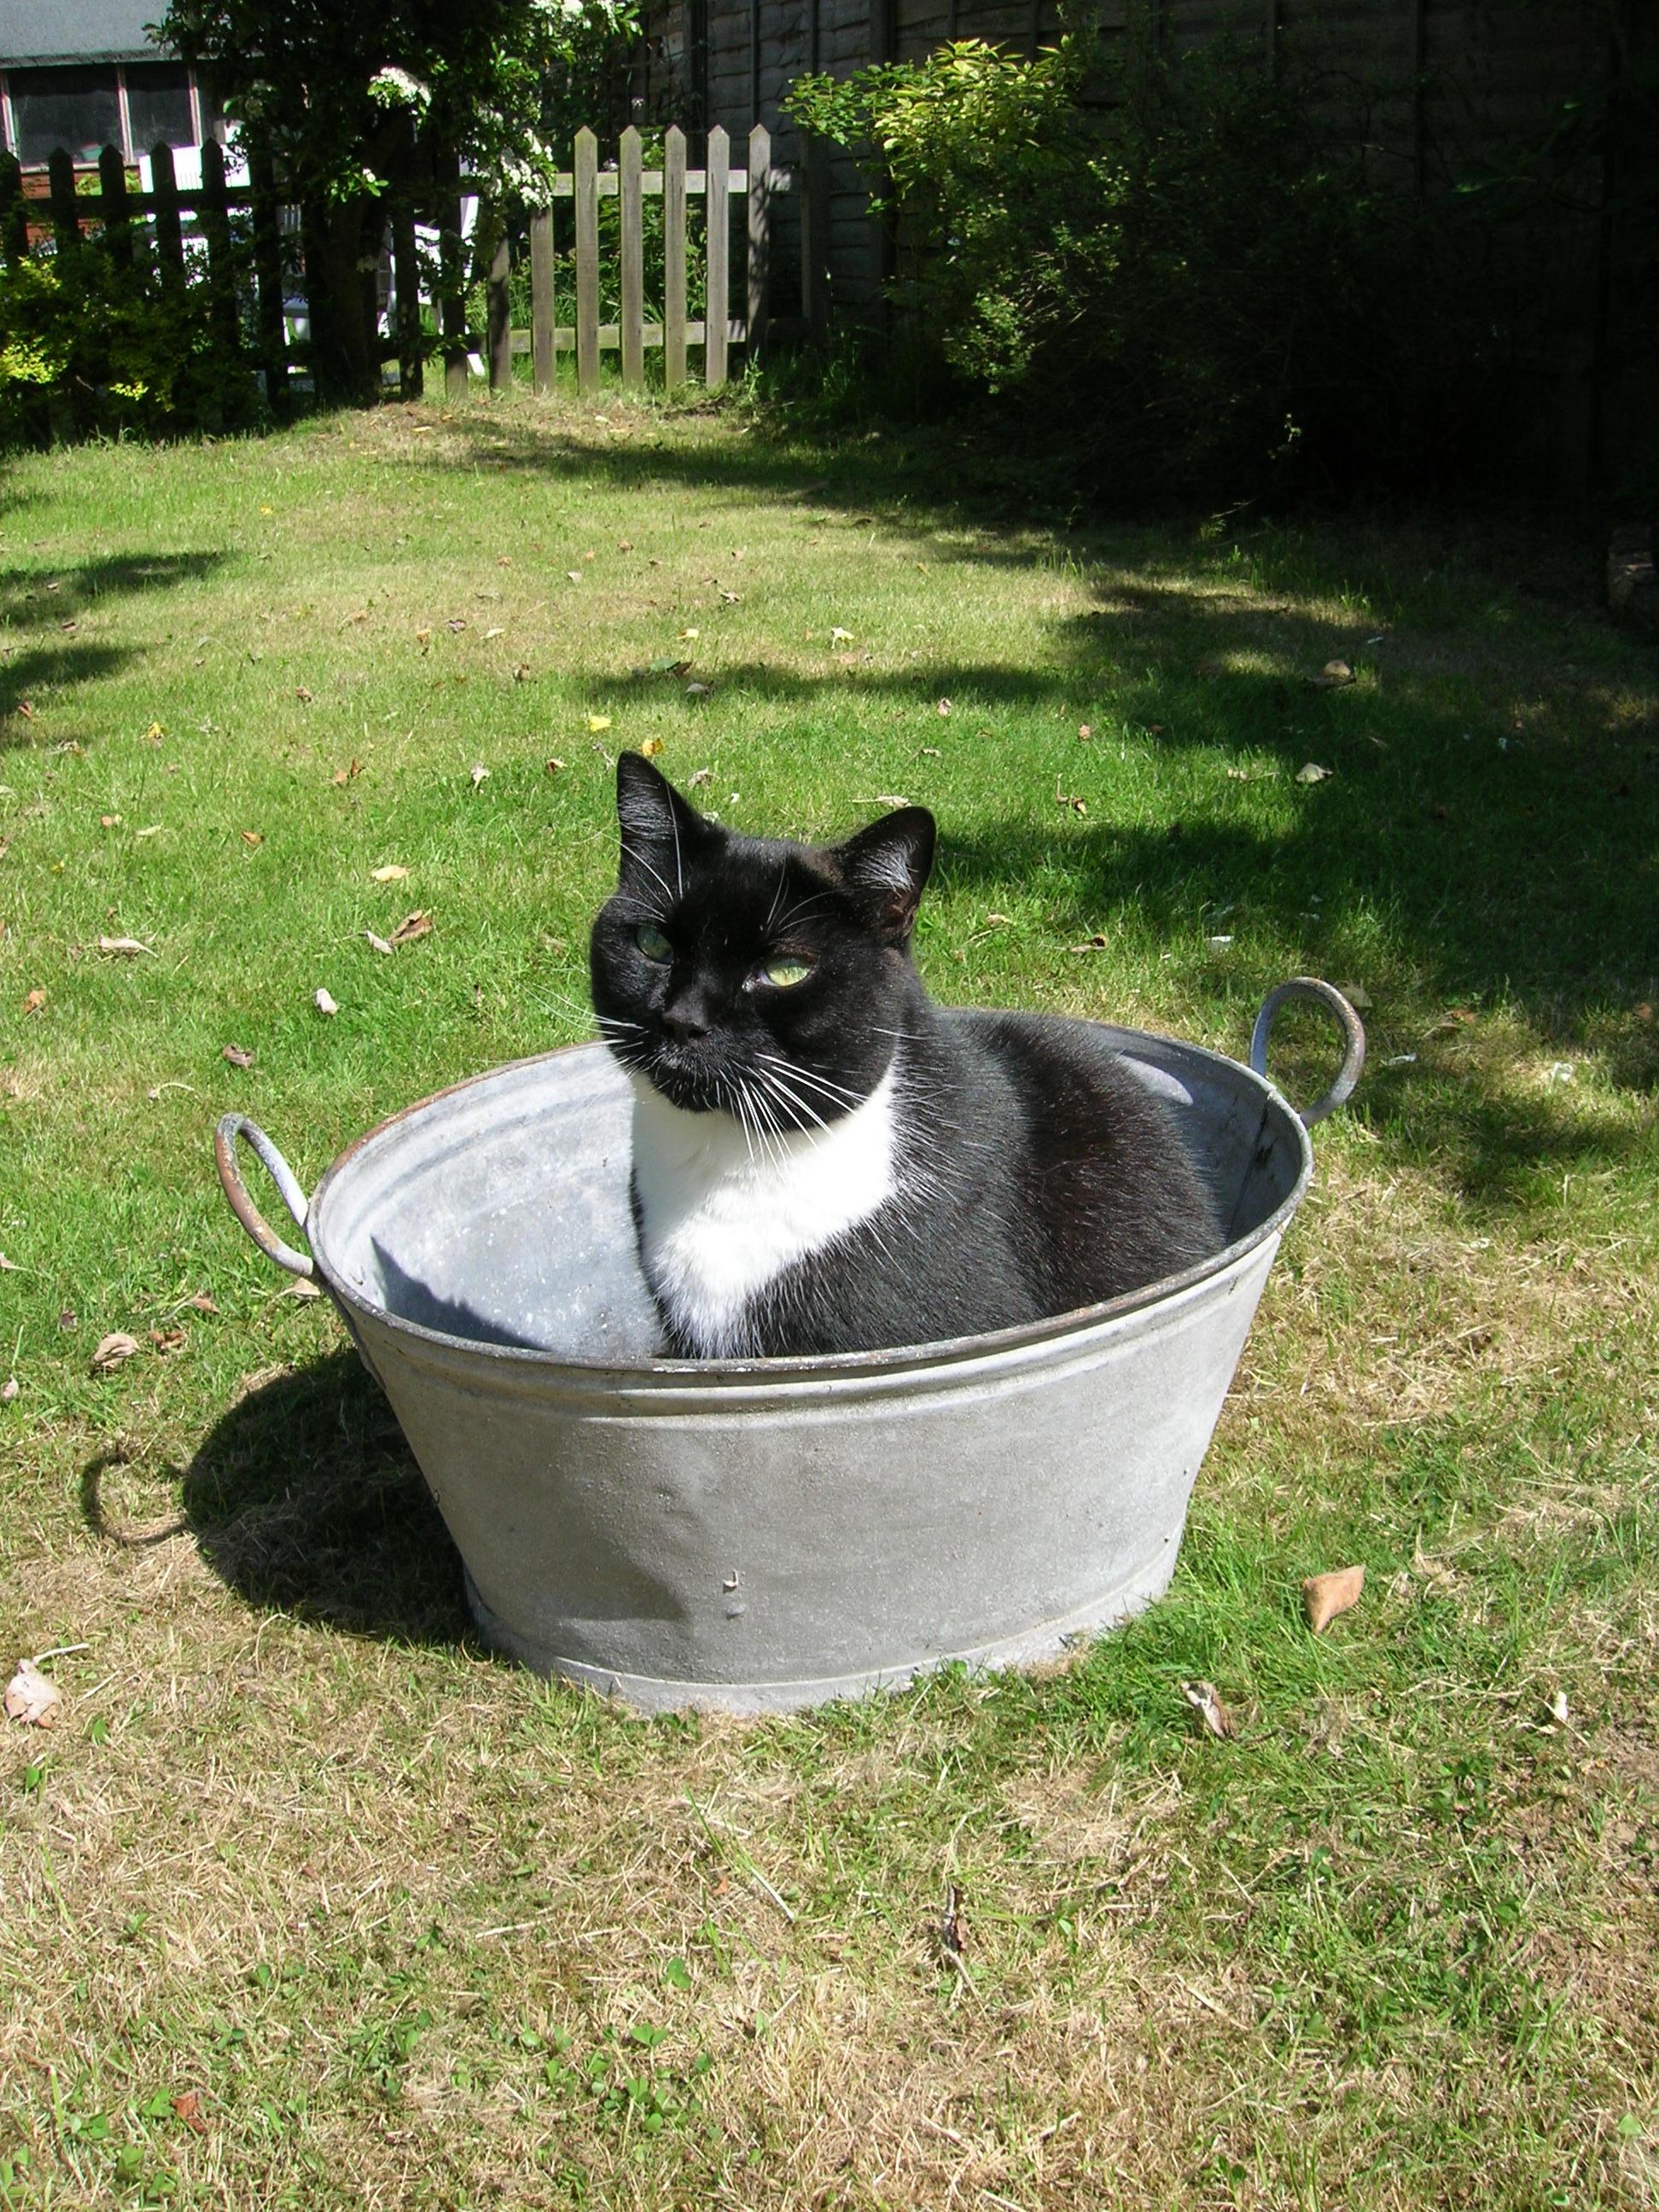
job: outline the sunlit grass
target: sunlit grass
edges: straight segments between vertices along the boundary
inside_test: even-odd
[[[30,456],[0,479],[0,1383],[5,1658],[64,1644],[65,1719],[48,1737],[7,1723],[0,1997],[0,2203],[539,2205],[1644,2205],[1656,2190],[1653,1468],[1659,684],[1546,542],[1423,522],[1073,528],[940,495],[938,456],[776,441],[732,414],[548,409],[512,404],[317,422],[263,444]],[[228,1104],[255,1113],[307,1182],[380,1115],[490,1064],[586,1034],[586,921],[612,879],[614,752],[650,740],[702,803],[744,827],[836,835],[898,797],[934,807],[943,838],[918,954],[940,997],[1083,1011],[1243,1051],[1260,997],[1286,973],[1322,972],[1365,997],[1371,1068],[1352,1110],[1319,1132],[1320,1178],[1286,1243],[1203,1478],[1172,1593],[1130,1631],[1033,1680],[945,1677],[900,1698],[751,1727],[631,1720],[487,1657],[470,1641],[453,1552],[329,1309],[286,1298],[218,1197],[208,1137]],[[1365,1599],[1316,1643],[1299,1615],[1304,1574],[1364,1563]],[[1323,1087],[1330,1039],[1287,1023],[1278,1066],[1296,1096]],[[1241,1720],[1230,1744],[1195,1736],[1180,1683],[1212,1680]],[[935,1936],[949,1881],[966,1897],[965,1977]],[[368,943],[418,909],[433,930],[385,957]],[[117,1328],[143,1348],[108,1376],[90,1355]]]

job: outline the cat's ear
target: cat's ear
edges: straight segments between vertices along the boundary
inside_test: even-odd
[[[617,763],[617,799],[621,836],[620,880],[623,885],[680,884],[684,851],[708,833],[703,817],[641,754],[623,752]]]
[[[865,906],[881,936],[899,945],[908,941],[933,862],[936,834],[934,817],[925,808],[906,807],[888,815],[836,848],[833,856],[846,885]]]

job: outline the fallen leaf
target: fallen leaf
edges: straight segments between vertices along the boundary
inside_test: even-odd
[[[1206,943],[1207,948],[1212,950],[1222,950],[1230,946],[1235,942],[1232,933],[1218,933],[1206,937]]]
[[[713,686],[703,683],[695,681],[686,685],[684,695],[686,699],[704,698],[713,695]]]
[[[307,1278],[295,1277],[280,1295],[301,1303],[312,1302],[321,1297],[322,1293],[319,1286]]]
[[[453,634],[459,634],[468,627],[467,619],[459,617],[447,618],[446,626]]]
[[[313,993],[313,1003],[319,1013],[326,1017],[332,1017],[337,1013],[337,1004],[325,988],[320,987]]]
[[[370,879],[377,884],[385,884],[405,879],[410,872],[406,866],[397,864],[388,864],[370,871]]]
[[[122,824],[123,817],[118,813],[100,815],[100,826],[107,830]]]
[[[1355,680],[1352,669],[1346,661],[1340,659],[1333,659],[1326,663],[1318,676],[1309,680],[1317,688],[1336,688],[1352,684]]]
[[[106,957],[134,957],[141,955],[153,957],[153,949],[134,939],[126,937],[114,938],[100,935],[96,942],[99,954]]]
[[[200,2093],[195,2090],[188,2090],[172,2096],[171,2104],[174,2114],[189,2127],[198,2133],[207,2133],[207,2124],[202,2115]]]
[[[565,571],[568,580],[574,584],[579,584],[582,580],[582,573],[578,570]]]
[[[1108,949],[1110,940],[1104,933],[1095,933],[1085,942],[1070,946],[1067,950],[1073,953],[1085,953]]]
[[[832,645],[850,643],[854,641],[854,634],[846,629],[837,626],[831,629],[830,634],[830,641]]]
[[[713,773],[712,769],[705,767],[696,771],[686,780],[688,787],[696,787],[705,784],[711,781]]]
[[[20,1272],[18,1264],[11,1261],[3,1252],[0,1252],[0,1272]]]
[[[1079,726],[1078,732],[1078,737],[1080,741],[1087,742],[1091,740],[1093,734],[1091,726],[1085,723]]]
[[[416,909],[404,919],[392,932],[390,944],[394,946],[414,941],[432,933],[433,923],[429,912]]]
[[[183,1328],[175,1326],[166,1329],[151,1328],[149,1332],[150,1340],[158,1351],[167,1352],[182,1348],[187,1341],[186,1331]]]
[[[234,1044],[227,1044],[222,1050],[222,1058],[234,1066],[243,1069],[251,1068],[254,1064],[254,1053]]]
[[[521,683],[529,679],[532,673],[531,665],[526,662],[521,662],[514,665],[513,672],[514,681]]]
[[[363,934],[374,951],[379,954],[388,956],[394,951],[392,943],[371,930],[365,930]]]
[[[492,626],[484,632],[484,641],[489,641],[505,634],[504,626]]]
[[[659,738],[652,738],[644,741],[640,748],[641,754],[647,758],[653,758],[661,754],[665,749],[664,741]]]
[[[699,637],[700,632],[696,626],[684,628],[678,635],[683,641],[696,641]]]
[[[1055,797],[1055,804],[1063,809],[1069,809],[1080,817],[1086,816],[1087,809],[1085,801],[1079,795],[1065,794],[1057,778]]]
[[[59,1311],[58,1321],[60,1330],[74,1330],[78,1325],[78,1316],[72,1308],[66,1307]]]
[[[1334,772],[1328,768],[1313,762],[1305,763],[1297,773],[1295,780],[1298,784],[1311,785],[1329,778]]]
[[[343,787],[362,773],[362,763],[354,757],[348,765],[337,771],[331,779],[336,787]]]
[[[314,696],[308,687],[301,685],[296,688],[295,694],[296,700],[302,703],[311,703]]]
[[[722,588],[719,593],[723,603],[733,605],[740,603],[740,595],[733,592]]]
[[[12,1374],[0,1389],[0,1403],[10,1403],[15,1401],[19,1395],[20,1387],[17,1377]]]
[[[22,1011],[25,1015],[30,1015],[39,1012],[46,1004],[47,994],[44,988],[37,988],[28,992],[22,1003]]]
[[[947,697],[940,697],[937,702],[936,711],[940,717],[949,717],[953,711],[952,702]]]
[[[624,538],[617,541],[617,550],[621,552],[628,552],[634,550],[633,541],[628,540]]]
[[[963,1893],[957,1884],[951,1882],[948,1887],[946,1901],[939,1928],[940,1945],[948,1960],[958,1963],[963,1957],[966,1937],[966,1926],[963,1911]]]
[[[545,772],[550,775],[563,770],[567,765],[566,762],[559,757],[550,757],[545,764]]]
[[[157,823],[138,830],[134,834],[136,841],[144,841],[161,834],[164,825]]]
[[[240,832],[241,842],[251,849],[258,848],[264,841],[263,833],[248,830],[245,830]]]
[[[905,795],[878,793],[874,796],[875,803],[897,808],[902,808],[909,805],[910,802]]]
[[[112,1332],[101,1339],[93,1356],[92,1367],[94,1371],[107,1373],[137,1353],[140,1347],[136,1339],[125,1332]]]
[[[154,744],[158,744],[165,738],[167,732],[164,726],[156,721],[152,721],[144,734],[145,742]]]
[[[1012,925],[1012,917],[1002,913],[993,911],[987,915],[984,926],[988,928],[1008,927]]]
[[[473,787],[476,791],[490,775],[490,770],[482,763],[475,763],[471,769],[471,781]]]
[[[28,1725],[48,1726],[53,1723],[63,1694],[51,1680],[40,1673],[29,1659],[22,1659],[4,1691],[4,1710],[10,1718]]]
[[[1358,1604],[1364,1585],[1364,1566],[1356,1565],[1343,1570],[1329,1571],[1309,1577],[1303,1582],[1302,1591],[1305,1613],[1310,1630],[1319,1635],[1334,1618]]]
[[[423,653],[428,650],[431,634],[429,628],[422,628],[416,630],[414,634]]]
[[[1336,987],[1356,1011],[1363,1013],[1371,1010],[1372,1001],[1369,994],[1363,987],[1356,983],[1342,982]]]
[[[597,734],[612,727],[612,718],[609,715],[590,713],[586,719],[590,733]]]
[[[1237,1733],[1234,1718],[1223,1702],[1214,1685],[1206,1680],[1182,1681],[1182,1693],[1195,1713],[1202,1729],[1220,1740],[1232,1737]]]
[[[206,1314],[217,1315],[220,1310],[209,1291],[204,1288],[187,1301],[188,1305],[194,1310]]]

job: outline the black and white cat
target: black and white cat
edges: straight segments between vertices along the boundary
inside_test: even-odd
[[[1163,1106],[1085,1024],[939,1007],[927,994],[909,957],[911,929],[933,856],[934,819],[922,808],[899,809],[833,848],[751,838],[707,820],[640,755],[617,761],[621,880],[593,924],[590,955],[593,1003],[605,1038],[634,1087],[632,1199],[641,1260],[675,1357],[778,1356],[881,1348],[973,1334],[1071,1311],[1163,1278],[1218,1251],[1224,1242],[1215,1208]]]

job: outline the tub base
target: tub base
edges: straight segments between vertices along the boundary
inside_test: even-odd
[[[624,1674],[560,1656],[527,1640],[492,1611],[464,1568],[465,1592],[470,1610],[485,1643],[539,1674],[569,1680],[645,1713],[691,1709],[750,1716],[792,1711],[905,1687],[921,1675],[953,1663],[994,1671],[1057,1658],[1078,1638],[1121,1626],[1165,1593],[1173,1573],[1178,1546],[1165,1541],[1156,1555],[1103,1595],[1072,1613],[1016,1635],[973,1648],[928,1655],[880,1669],[828,1678],[746,1683],[671,1680]]]

